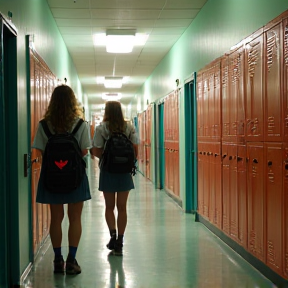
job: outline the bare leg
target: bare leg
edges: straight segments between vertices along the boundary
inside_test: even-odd
[[[63,204],[50,204],[51,219],[50,228],[50,236],[53,248],[61,247],[62,239],[62,229],[61,224],[64,217],[64,211]]]
[[[129,191],[127,191],[123,192],[117,193],[117,206],[118,214],[117,223],[118,231],[118,235],[124,235],[127,223],[127,208],[126,210],[128,195],[129,197]]]
[[[72,203],[68,204],[68,209],[69,227],[68,234],[69,246],[78,247],[78,246],[82,232],[81,215],[82,214],[83,202],[79,202],[77,203]]]
[[[110,231],[116,229],[116,224],[114,212],[115,204],[115,193],[109,192],[103,192],[103,193],[105,200],[105,217],[107,225]]]

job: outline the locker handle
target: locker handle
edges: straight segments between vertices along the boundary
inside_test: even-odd
[[[234,158],[231,156],[229,156],[229,160],[232,160]]]
[[[285,164],[285,170],[288,170],[288,164]]]
[[[258,164],[258,161],[255,157],[253,160],[253,164],[254,163]]]
[[[206,152],[203,152],[203,155],[206,155]]]
[[[272,166],[272,161],[268,161],[268,166]]]
[[[208,157],[209,155],[213,155],[213,153],[211,152],[207,152]]]
[[[202,152],[202,151],[198,153],[202,155]]]
[[[31,159],[31,164],[39,162],[39,157],[36,158],[32,160]]]
[[[239,156],[237,156],[237,161],[239,161],[243,160],[243,158]]]
[[[215,156],[216,157],[220,155],[216,153],[215,153],[214,157]]]
[[[228,154],[225,154],[221,157],[224,159],[227,155]]]

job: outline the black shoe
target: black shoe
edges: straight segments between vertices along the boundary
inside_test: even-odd
[[[71,275],[76,275],[81,273],[81,268],[78,264],[76,260],[77,259],[71,259],[68,257],[66,261],[66,274]]]
[[[64,274],[65,270],[65,263],[63,258],[62,255],[61,256],[55,257],[54,262],[53,260],[54,268],[54,273]]]
[[[109,242],[106,246],[109,250],[113,250],[115,246],[116,240],[116,234],[111,237]]]
[[[123,244],[122,240],[121,242],[117,240],[116,239],[115,244],[113,251],[113,255],[118,256],[122,256],[123,254]]]

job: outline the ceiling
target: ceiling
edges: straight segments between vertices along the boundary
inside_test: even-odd
[[[90,108],[97,112],[103,104],[102,93],[111,93],[118,92],[122,93],[121,102],[125,105],[129,104],[131,100],[145,81],[194,19],[207,0],[83,0],[47,0],[53,15],[74,63],[85,94],[87,95]],[[106,33],[106,29],[136,29],[137,33],[150,34],[145,46],[135,46],[133,52],[128,54],[115,54],[107,53],[105,46],[93,46],[93,34],[98,33]],[[103,84],[97,84],[95,79],[99,76],[129,77],[128,82],[119,89],[106,89]]]

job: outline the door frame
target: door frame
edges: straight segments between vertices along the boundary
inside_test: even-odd
[[[7,19],[4,15],[0,13],[0,55],[1,59],[0,70],[0,108],[1,112],[0,123],[0,128],[4,137],[0,137],[0,166],[1,176],[0,208],[2,212],[2,217],[0,217],[1,241],[2,249],[0,249],[0,267],[3,268],[0,274],[0,287],[6,287],[19,283],[20,270],[19,231],[19,205],[18,156],[18,108],[17,85],[17,30],[11,20]]]

